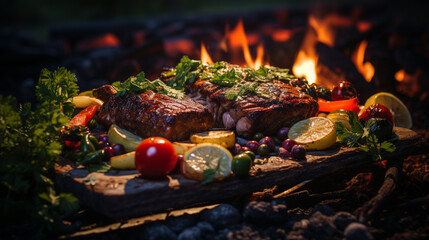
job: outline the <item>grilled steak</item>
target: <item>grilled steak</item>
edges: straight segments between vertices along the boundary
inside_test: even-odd
[[[261,132],[267,135],[275,134],[279,128],[292,125],[296,121],[314,116],[318,110],[317,101],[305,92],[316,87],[310,86],[304,80],[298,79],[289,73],[289,69],[282,69],[274,67],[261,67],[257,70],[221,62],[211,65],[201,64],[184,56],[176,68],[161,74],[161,79],[169,85],[178,89],[184,88],[188,96],[211,110],[216,127],[224,127],[228,129],[236,128],[237,136],[250,137],[257,132]]]
[[[172,141],[187,140],[194,133],[203,131],[213,126],[213,117],[209,110],[200,104],[187,97],[181,100],[169,97],[165,95],[156,93],[152,91],[147,91],[141,94],[137,94],[127,93],[122,96],[113,96],[118,92],[109,84],[93,90],[94,96],[104,101],[97,118],[100,123],[107,127],[114,123],[121,127],[133,132],[142,137],[160,136],[168,139]]]
[[[318,110],[318,102],[308,95],[298,91],[298,89],[280,81],[272,81],[259,84],[259,89],[270,96],[269,97],[252,94],[243,95],[240,100],[236,101],[226,99],[226,92],[231,89],[214,84],[207,80],[198,80],[194,83],[187,86],[188,95],[198,102],[208,107],[212,112],[217,126],[229,129],[235,128],[239,136],[250,137],[257,132],[262,132],[267,135],[275,134],[278,129],[285,126],[289,126],[295,121],[301,120],[315,115]]]

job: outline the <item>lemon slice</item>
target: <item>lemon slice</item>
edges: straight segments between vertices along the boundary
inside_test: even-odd
[[[235,133],[232,131],[206,131],[204,132],[195,134],[190,137],[190,141],[197,144],[202,143],[213,143],[218,144],[226,148],[232,148],[235,144]]]
[[[336,136],[334,124],[332,121],[327,118],[321,117],[313,117],[298,122],[291,127],[288,134],[288,138],[295,140],[299,144],[304,146],[308,150],[323,150],[328,148],[332,146],[336,143]]]
[[[225,148],[217,144],[209,143],[201,143],[192,148],[185,153],[183,160],[183,164],[181,168],[181,171],[184,176],[188,178],[197,180],[202,181],[204,177],[204,170],[211,169],[215,170],[213,180],[221,180],[227,177],[231,174],[232,156],[230,152]]]
[[[104,102],[96,98],[88,96],[77,96],[72,98],[72,102],[74,103],[76,108],[85,108],[91,105],[96,105],[101,106],[103,103]]]
[[[107,135],[108,133],[109,142],[112,144],[122,144],[124,147],[126,152],[131,152],[136,150],[138,146],[143,140],[142,138],[126,130],[121,128],[118,126],[114,124],[112,124],[109,129]]]
[[[374,104],[381,104],[385,106],[391,110],[393,114],[395,126],[407,128],[412,128],[412,119],[410,113],[408,109],[402,101],[391,93],[384,92],[380,92],[373,95],[365,102],[365,109]]]
[[[188,150],[196,146],[196,144],[192,143],[186,143],[176,142],[172,142],[173,146],[176,151],[176,153],[180,155],[184,155]]]
[[[349,130],[351,129],[351,126],[349,122],[349,118],[347,114],[343,112],[330,112],[326,117],[331,120],[331,121],[335,123],[335,122],[339,122],[343,123],[345,127]]]
[[[115,156],[110,158],[111,165],[113,168],[120,169],[136,169],[135,162],[135,151],[121,155]]]

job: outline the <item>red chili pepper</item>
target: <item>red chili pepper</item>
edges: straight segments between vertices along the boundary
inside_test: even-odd
[[[357,98],[353,98],[345,100],[329,101],[324,100],[319,98],[318,102],[319,106],[319,111],[322,112],[330,112],[338,110],[344,110],[348,111],[350,110],[356,113],[357,113],[361,110],[360,109],[358,105],[358,100]]]
[[[89,106],[80,112],[71,119],[70,124],[72,126],[79,126],[81,125],[85,126],[90,120],[93,117],[99,106],[97,105],[92,105],[90,106]]]

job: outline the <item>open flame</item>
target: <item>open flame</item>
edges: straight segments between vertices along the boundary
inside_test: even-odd
[[[214,63],[211,58],[206,49],[205,45],[202,42],[201,45],[201,62],[207,64],[214,64]]]
[[[300,50],[297,57],[292,69],[293,72],[295,76],[299,77],[303,77],[307,80],[309,84],[315,83],[317,78],[316,71],[317,60],[313,57],[308,56],[303,50]]]
[[[367,82],[371,81],[374,75],[375,70],[373,65],[369,62],[364,62],[364,60],[365,52],[368,44],[369,43],[365,40],[360,43],[360,44],[357,50],[354,54],[352,59],[356,66],[359,72],[363,75]]]
[[[249,49],[249,42],[254,43],[259,41],[258,35],[246,35],[242,21],[240,20],[235,28],[230,31],[227,30],[226,37],[229,46],[226,46],[225,42],[221,42],[222,49],[229,50],[231,55],[232,63],[238,64],[242,65],[240,54],[243,53],[244,59],[246,65],[252,68],[257,69],[263,64],[264,54],[264,48],[262,43],[258,44],[256,51],[256,56],[255,60],[253,59]],[[204,63],[213,64],[213,62],[205,47],[203,43],[201,45],[201,61]]]

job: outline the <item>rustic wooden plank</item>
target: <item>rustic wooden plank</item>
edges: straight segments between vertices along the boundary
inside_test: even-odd
[[[187,179],[179,174],[172,175],[162,180],[149,180],[140,177],[136,170],[121,171],[111,170],[107,173],[89,173],[86,169],[73,166],[70,162],[64,161],[56,166],[56,185],[61,191],[72,192],[79,198],[84,205],[112,218],[123,218],[136,217],[172,209],[179,209],[201,203],[213,203],[251,193],[275,185],[294,185],[305,180],[312,179],[327,174],[369,163],[371,159],[356,149],[337,146],[329,150],[309,152],[306,159],[298,161],[294,160],[286,160],[276,157],[271,157],[268,163],[263,165],[255,165],[252,169],[249,177],[245,178],[231,177],[225,180],[207,185],[202,185],[198,181]],[[395,128],[395,132],[399,136],[399,140],[395,142],[397,149],[391,157],[404,157],[429,151],[428,143],[416,133],[410,130],[402,128]]]

